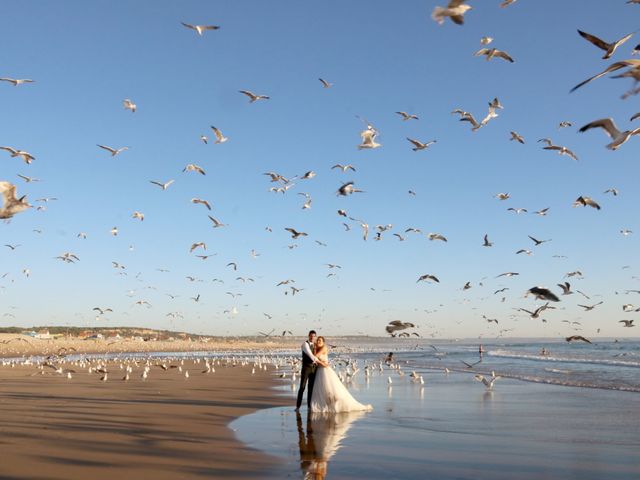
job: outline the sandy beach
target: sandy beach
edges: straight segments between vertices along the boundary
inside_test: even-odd
[[[151,352],[179,352],[224,351],[243,352],[259,351],[261,352],[280,351],[285,348],[297,347],[300,342],[289,337],[285,338],[259,338],[253,339],[249,337],[236,338],[228,337],[212,338],[208,337],[202,338],[195,336],[191,339],[157,340],[145,341],[128,338],[91,338],[83,339],[76,337],[61,337],[46,339],[33,338],[27,335],[18,334],[0,333],[0,358],[36,355],[49,355],[61,353],[89,353],[93,354],[110,353]]]
[[[134,367],[129,381],[121,380],[125,374],[116,361],[106,364],[109,374],[107,382],[99,381],[102,375],[74,365],[66,366],[76,371],[70,379],[46,367],[42,375],[36,366],[0,366],[0,442],[4,460],[0,466],[0,478],[23,479],[89,479],[136,478],[140,479],[265,478],[279,467],[278,460],[244,446],[227,426],[231,420],[259,409],[290,404],[288,399],[279,395],[271,388],[275,383],[272,366],[266,371],[258,369],[252,375],[252,365],[215,365],[215,372],[204,374],[204,362],[197,364],[185,359],[182,370],[152,366],[145,382],[140,378],[142,367]],[[166,361],[167,366],[180,364],[175,361]],[[189,379],[183,373],[189,370]]]

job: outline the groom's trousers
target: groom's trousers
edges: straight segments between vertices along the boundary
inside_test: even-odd
[[[308,382],[307,400],[307,404],[310,408],[312,395],[316,372],[316,365],[311,364],[305,365],[303,364],[301,371],[301,377],[296,406],[299,409],[301,406],[304,393],[306,387]]]

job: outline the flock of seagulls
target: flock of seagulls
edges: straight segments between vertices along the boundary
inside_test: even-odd
[[[333,187],[336,197],[346,203],[336,213],[345,232],[349,232],[353,229],[360,232],[363,241],[380,241],[391,238],[397,243],[405,244],[415,237],[419,236],[433,242],[439,242],[443,245],[448,244],[449,240],[443,233],[435,232],[423,233],[422,229],[413,225],[396,231],[394,225],[387,223],[379,224],[371,223],[348,212],[348,198],[355,194],[368,194],[367,189],[360,189],[360,183],[346,177],[368,168],[359,164],[349,163],[343,159],[332,159],[326,169],[342,180]],[[544,304],[526,308],[514,306],[515,315],[524,314],[531,319],[541,319],[545,316],[557,313],[561,309],[550,304],[561,302],[561,297],[567,297],[574,294],[571,284],[566,281],[559,283],[551,282],[561,290],[559,296],[548,288],[536,285],[521,293],[518,299],[529,296]],[[465,125],[469,125],[474,135],[484,135],[480,131],[491,123],[492,127],[503,120],[496,120],[505,108],[497,96],[487,102],[485,96],[486,110],[482,112],[475,112],[477,116],[462,108],[454,108],[450,113]],[[273,171],[262,173],[269,188],[269,192],[276,193],[275,197],[290,195],[289,191],[312,182],[315,177],[323,172],[300,168],[300,174],[294,175],[283,174]],[[603,118],[589,122],[577,130],[582,133],[599,128],[611,139],[606,148],[615,152],[640,133],[640,127],[620,130],[612,118]],[[8,220],[35,207],[27,201],[27,195],[18,196],[16,185],[7,180],[1,180],[0,191],[2,195],[2,205],[0,209],[0,219]],[[550,138],[540,138],[535,144],[532,139],[536,138],[525,132],[526,136],[513,129],[505,128],[504,143],[519,149],[521,145],[527,145],[527,138],[534,145],[541,144],[541,148],[578,162],[578,155],[569,147],[557,144]],[[466,16],[474,9],[467,0],[450,0],[447,5],[434,7],[431,18],[445,29],[448,22],[464,28]],[[612,73],[619,72],[614,78],[631,78],[635,83],[640,82],[640,60],[631,59],[614,62],[603,70],[575,86],[573,92],[596,80]],[[328,245],[316,237],[311,228],[304,232],[300,226],[288,226],[280,228],[268,226],[264,230],[269,233],[284,235],[281,230],[287,232],[287,241],[294,241],[287,246],[291,251],[308,242],[321,247]],[[359,131],[360,143],[356,144],[358,130],[353,130],[354,152],[361,150],[363,155],[368,155],[365,151],[384,148],[379,140],[382,136],[381,130],[365,119],[357,117],[364,122],[364,128]],[[602,59],[608,60],[621,51],[626,43],[633,37],[635,32],[622,35],[618,40],[607,42],[592,34],[578,30],[578,35],[604,52]],[[446,277],[426,266],[423,270],[418,270],[407,280],[413,283],[422,284],[416,288],[432,291],[446,282]],[[430,149],[435,155],[441,148],[445,148],[444,143],[432,137],[410,136],[403,135],[399,140],[406,148],[410,148],[414,153]],[[483,57],[488,61],[494,59],[502,60],[510,64],[515,63],[513,56],[505,51],[492,46],[494,39],[489,36],[483,36],[480,40],[482,47],[473,54],[478,57]],[[212,229],[232,229],[233,225],[223,223],[214,211],[214,203],[205,198],[193,196],[189,202],[201,209],[203,220],[206,213]],[[394,320],[384,326],[384,331],[391,336],[421,336],[419,323]],[[234,140],[224,135],[221,128],[211,125],[206,135],[196,131],[193,136],[202,148],[201,142],[211,148],[208,134],[211,135],[212,145],[221,145],[229,142],[234,143],[237,138],[235,133],[230,133]],[[394,109],[388,113],[399,125],[419,125],[425,120],[422,112],[403,111]],[[135,153],[135,145],[117,147],[96,143],[102,154],[113,159],[125,159]],[[532,235],[527,235],[533,244],[526,240],[528,248],[514,247],[512,251],[524,258],[535,255],[540,249],[544,249],[551,239],[539,239]],[[244,264],[237,259],[226,264],[226,271],[239,272],[234,280],[244,285],[260,279],[249,271],[243,272]],[[23,162],[20,166],[30,166],[36,160],[35,156],[23,149],[11,146],[0,146],[0,149],[9,154],[9,160],[14,158]],[[244,89],[238,90],[234,90],[233,96],[240,99],[242,94],[250,104],[263,103],[268,104],[277,102],[277,97],[271,100],[271,96]],[[184,251],[205,262],[219,253],[209,252],[206,241],[194,241],[188,249],[186,244]],[[221,27],[217,25],[202,25],[179,22],[183,27],[196,33],[204,41]],[[315,191],[304,188],[305,192],[296,192],[300,201],[296,208],[305,211],[313,211],[316,204],[314,201]],[[305,295],[306,287],[294,285],[295,279],[287,279],[276,286],[282,287],[281,294],[289,296]],[[536,215],[543,218],[550,213],[550,206],[539,210],[529,209],[518,206],[509,206],[506,210],[516,215]],[[595,210],[602,210],[600,203],[590,196],[581,193],[573,203],[573,207],[589,207]],[[182,173],[198,178],[208,176],[202,165],[191,161],[184,166]],[[341,86],[336,78],[335,84],[319,76],[320,85],[314,83],[315,88],[323,94],[330,95]],[[474,243],[489,250],[501,245],[501,240],[486,232],[480,242],[479,234]],[[126,98],[118,108],[127,112],[121,115],[132,115],[137,119],[138,105],[130,98]],[[70,250],[53,257],[64,264],[74,264],[80,262],[80,257]],[[490,282],[484,279],[480,282],[468,281],[455,287],[465,292],[476,291],[477,287]],[[126,214],[132,219],[145,225],[150,221],[143,211],[132,209]],[[495,194],[496,204],[509,205],[512,200],[512,192],[503,191]],[[173,178],[165,180],[147,180],[162,191],[167,190],[177,181]],[[15,86],[35,83],[30,79],[17,79],[5,77],[0,80]],[[334,263],[327,263],[330,271],[322,274],[329,278],[337,277],[342,267]],[[493,279],[506,279],[518,276],[521,273],[512,271],[498,274],[491,274]],[[553,124],[553,128],[568,129],[573,128],[573,123],[567,119]],[[483,319],[490,329],[497,326],[500,320],[482,314]],[[197,303],[205,302],[207,294],[195,292],[189,298]],[[589,305],[577,304],[586,312],[590,312],[604,302],[600,301]],[[40,182],[40,179],[22,174],[17,175],[27,184]],[[115,313],[111,308],[101,307],[93,309],[101,316]],[[45,210],[45,204],[55,198],[37,199],[36,209]],[[105,227],[105,232],[115,237],[120,234],[119,226],[114,226],[110,229]],[[491,290],[495,289],[506,297],[508,288],[501,285],[491,285]],[[152,307],[152,303],[140,297],[133,305]],[[129,273],[125,267],[114,261],[117,272],[124,275]],[[617,321],[625,328],[635,327],[633,320],[626,320]],[[192,285],[203,282],[195,275],[189,275],[187,279]],[[257,260],[261,255],[254,247],[250,252],[251,261]],[[483,377],[477,379],[490,387],[499,376],[488,380]],[[235,300],[243,295],[242,291],[225,292]],[[580,335],[565,337],[567,341],[588,340]],[[516,0],[506,0],[499,4],[503,8],[514,4]],[[609,188],[605,192],[617,197],[619,193],[616,188]],[[619,231],[624,237],[634,233],[629,229],[623,229]],[[630,117],[630,124],[640,118],[640,112]],[[82,232],[77,235],[79,239],[86,240],[88,235]],[[41,82],[25,89],[40,88]],[[226,312],[238,312],[235,305]],[[410,189],[409,194],[416,197],[416,190]],[[428,158],[432,154],[423,152],[424,158]],[[568,272],[567,277],[577,276],[572,272]],[[179,317],[175,312],[171,312],[173,317]],[[271,320],[271,315],[265,314],[267,319]],[[175,294],[166,294],[175,299]],[[223,282],[217,278],[211,281]],[[504,69],[518,68],[508,66]],[[416,265],[416,269],[424,267]],[[26,267],[24,271],[31,272]],[[246,108],[260,108],[252,106]],[[296,224],[292,222],[284,225]],[[583,279],[581,274],[577,277]]]

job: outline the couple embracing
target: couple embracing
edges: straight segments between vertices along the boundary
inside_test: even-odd
[[[296,410],[300,409],[302,402],[305,388],[308,383],[307,398],[308,409],[312,412],[333,413],[371,410],[373,406],[361,404],[353,398],[329,364],[328,355],[328,349],[324,337],[320,336],[316,337],[316,332],[312,329],[308,335],[308,339],[302,345],[302,358],[301,381],[297,398]]]

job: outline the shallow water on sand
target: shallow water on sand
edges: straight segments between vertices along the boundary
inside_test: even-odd
[[[263,410],[236,420],[230,425],[239,439],[252,447],[286,459],[289,466],[282,474],[291,478],[480,479],[538,479],[542,478],[619,479],[640,478],[640,458],[637,454],[640,443],[640,394],[610,390],[575,388],[525,382],[504,378],[496,382],[494,390],[490,392],[469,373],[425,373],[425,386],[386,370],[372,375],[367,383],[361,373],[349,388],[359,401],[373,404],[374,412],[342,415],[334,418],[301,415],[298,419],[292,407]],[[293,405],[294,390],[287,386]],[[394,380],[390,388],[387,382],[389,375]]]

